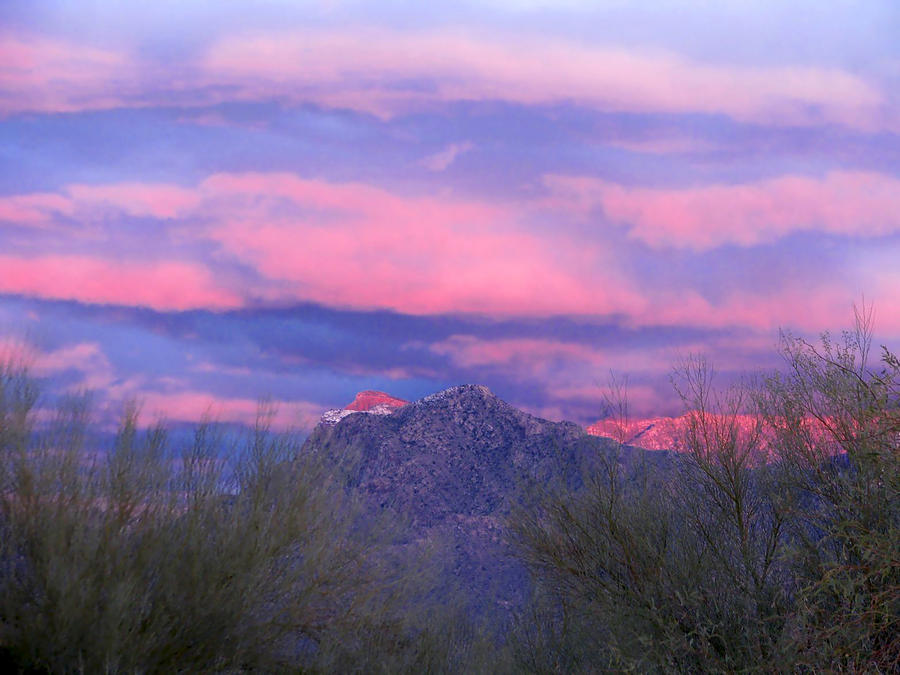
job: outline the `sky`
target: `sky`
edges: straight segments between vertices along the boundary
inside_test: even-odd
[[[278,423],[309,429],[325,409],[344,406],[362,389],[377,389],[411,400],[460,383],[481,383],[512,404],[546,417],[588,423],[603,415],[602,394],[610,371],[629,377],[629,400],[635,415],[676,414],[681,407],[669,381],[673,364],[689,354],[706,354],[727,382],[757,368],[776,368],[779,329],[808,336],[849,327],[854,301],[875,306],[877,341],[896,347],[900,339],[900,6],[893,0],[654,1],[492,0],[476,2],[196,1],[137,3],[38,0],[0,3],[0,351],[26,350],[49,400],[68,391],[92,390],[99,408],[111,415],[131,398],[141,401],[145,416],[189,423],[209,412],[223,421],[250,422],[262,397],[279,405]]]

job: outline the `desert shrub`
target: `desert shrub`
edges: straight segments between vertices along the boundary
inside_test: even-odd
[[[352,493],[335,484],[334,469],[313,458],[299,456],[296,436],[271,431],[272,409],[262,405],[254,428],[237,439],[212,422],[201,422],[184,448],[173,444],[162,424],[141,430],[136,405],[126,407],[112,448],[99,454],[89,441],[92,422],[89,396],[76,396],[63,401],[49,425],[36,425],[37,387],[24,366],[11,363],[0,370],[0,661],[7,669],[38,672],[327,671],[388,672],[441,671],[456,663],[472,663],[474,636],[466,633],[465,621],[451,625],[426,604],[428,556],[395,544],[395,533],[378,518],[361,511]]]
[[[872,342],[872,312],[864,307],[857,315],[856,328],[835,339],[826,333],[818,346],[786,333],[781,338],[787,368],[769,377],[759,394],[759,408],[772,437],[773,453],[779,460],[782,494],[791,494],[789,519],[792,544],[787,552],[795,574],[796,602],[789,624],[791,645],[800,664],[815,669],[823,668],[895,673],[900,666],[900,404],[900,360],[884,346],[879,364],[872,368],[869,358]]]
[[[686,403],[687,419],[678,457],[633,468],[614,454],[594,477],[589,490],[548,494],[539,508],[516,513],[510,522],[520,556],[532,571],[539,598],[516,638],[519,666],[535,672],[631,669],[682,672],[722,672],[808,668],[889,672],[898,668],[900,599],[898,447],[898,360],[885,349],[879,370],[869,370],[866,360],[871,339],[871,317],[858,315],[857,328],[836,344],[825,334],[821,348],[786,334],[781,345],[787,366],[783,371],[722,393],[713,390],[712,371],[703,359],[693,359],[676,369],[675,387]]]
[[[296,442],[269,430],[269,414],[263,410],[230,476],[226,472],[224,437],[212,423],[201,424],[183,453],[173,454],[161,425],[139,433],[135,406],[125,412],[112,450],[92,455],[84,445],[90,419],[85,399],[65,402],[47,434],[35,435],[27,415],[5,416],[2,456],[4,481],[0,509],[4,537],[0,549],[0,644],[20,665],[51,671],[205,670],[278,665],[349,611],[366,580],[357,574],[362,553],[341,536],[342,505],[337,502],[342,492],[322,489],[321,471],[294,461]],[[20,413],[35,401],[24,396],[25,373],[8,373],[1,385],[7,407]]]
[[[746,563],[759,567],[761,562],[737,540],[729,539],[740,524],[718,521],[725,504],[725,491],[710,480],[700,489],[713,495],[709,503],[699,504],[695,494],[685,494],[681,482],[702,480],[700,469],[688,457],[675,459],[662,476],[653,468],[643,468],[638,476],[622,472],[614,478],[601,474],[584,493],[550,496],[539,511],[516,516],[513,525],[522,556],[533,572],[538,590],[544,597],[543,618],[529,623],[544,632],[544,639],[521,654],[539,672],[632,668],[707,672],[739,670],[766,657],[773,650],[772,628],[766,624],[778,596],[773,580],[755,576]]]

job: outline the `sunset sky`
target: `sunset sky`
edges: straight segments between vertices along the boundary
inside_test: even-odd
[[[361,389],[379,389],[410,400],[459,383],[483,383],[509,402],[545,417],[591,423],[601,415],[600,388],[610,369],[630,375],[631,401],[638,414],[671,414],[680,409],[667,378],[674,360],[688,353],[708,353],[726,379],[750,368],[774,366],[779,327],[810,335],[848,327],[854,300],[874,303],[879,342],[900,344],[900,5],[894,0],[615,1],[495,0],[472,2],[115,2],[41,1],[0,3],[0,342],[5,350],[30,343],[35,369],[50,393],[93,388],[101,410],[139,396],[148,415],[194,421],[209,407],[223,420],[247,421],[263,395],[280,403],[281,421],[309,428],[325,408],[344,406]]]

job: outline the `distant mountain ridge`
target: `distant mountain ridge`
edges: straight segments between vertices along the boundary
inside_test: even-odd
[[[599,421],[586,427],[587,433],[598,436],[613,438],[620,442],[649,450],[659,450],[684,451],[684,438],[691,422],[688,413],[677,417],[659,417],[629,420],[623,423],[608,419]],[[741,434],[749,435],[758,423],[756,416],[748,415],[725,416],[707,412],[711,424],[729,424],[733,422]],[[763,448],[768,448],[766,437],[760,439]]]
[[[608,419],[601,420],[585,427],[588,434],[612,438],[631,445],[653,450],[678,450],[681,443],[680,439],[688,423],[686,416],[678,417],[656,417],[632,420],[623,423]]]
[[[585,431],[590,435],[615,439],[625,444],[649,450],[682,450],[683,438],[690,422],[687,414],[676,417],[653,417],[630,419],[623,423],[608,419],[601,420],[586,426]],[[385,392],[374,390],[365,390],[357,393],[353,401],[343,408],[326,411],[323,415],[322,422],[326,424],[334,424],[353,413],[361,412],[378,415],[392,414],[411,403]],[[737,421],[739,426],[744,429],[752,428],[754,417],[747,415],[740,415]],[[431,396],[445,395],[443,392]]]
[[[615,439],[625,444],[650,450],[681,450],[682,440],[689,423],[687,414],[676,417],[654,417],[631,419],[623,423],[608,419],[601,420],[585,427],[585,431],[590,435]],[[382,391],[372,390],[365,390],[357,393],[353,401],[343,408],[326,411],[322,417],[322,423],[329,425],[335,424],[352,413],[361,412],[378,415],[392,414],[411,403]],[[742,427],[749,427],[752,423],[752,417],[743,416],[738,421]],[[445,395],[444,391],[431,396]]]

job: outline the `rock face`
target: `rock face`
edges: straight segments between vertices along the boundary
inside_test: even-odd
[[[392,414],[348,414],[333,422],[324,420],[311,434],[301,452],[321,454],[344,467],[348,487],[359,489],[374,509],[394,508],[409,518],[413,536],[444,540],[454,551],[446,572],[462,585],[481,608],[490,613],[521,604],[528,590],[525,570],[509,556],[505,519],[514,503],[528,490],[545,490],[557,485],[579,488],[583,473],[613,448],[610,440],[590,435],[574,423],[556,423],[534,417],[503,402],[482,385],[461,385],[394,409]]]
[[[383,407],[389,409],[394,409],[402,407],[406,405],[408,401],[394,397],[384,392],[369,390],[358,392],[353,402],[346,406],[344,410],[361,411],[369,411],[376,407]]]
[[[586,430],[589,434],[617,439],[629,444],[653,450],[676,450],[681,442],[681,437],[686,426],[686,420],[681,417],[675,418],[660,417],[644,419],[630,420],[626,425],[609,420],[602,420],[588,426]]]
[[[690,425],[690,418],[687,414],[676,417],[661,417],[631,420],[626,424],[618,424],[609,420],[602,420],[587,427],[587,432],[593,435],[614,438],[628,444],[650,450],[666,450],[683,451],[685,435]],[[745,435],[750,435],[756,424],[756,418],[749,415],[738,415],[732,420],[738,432]],[[710,413],[710,425],[724,428],[726,424],[733,423],[731,419],[724,416],[719,416]],[[763,438],[762,444],[764,449],[768,446]]]
[[[307,440],[303,451],[327,453],[345,459],[354,454],[349,481],[377,498],[381,504],[400,505],[420,525],[429,527],[453,514],[472,516],[497,515],[516,482],[526,477],[545,482],[558,478],[577,483],[581,466],[607,448],[607,440],[590,436],[574,423],[554,423],[530,415],[503,402],[482,385],[463,385],[435,394],[405,406],[388,415],[347,415],[333,425],[320,424]]]
[[[321,422],[326,425],[333,425],[349,415],[360,412],[369,414],[380,415],[390,414],[399,408],[407,405],[408,401],[391,396],[384,392],[369,390],[358,392],[353,402],[341,409],[335,409],[326,411],[321,418]]]

